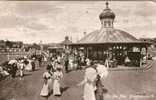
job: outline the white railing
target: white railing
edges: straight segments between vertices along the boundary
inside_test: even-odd
[[[17,58],[31,55],[31,52],[0,52],[0,63],[6,61]]]

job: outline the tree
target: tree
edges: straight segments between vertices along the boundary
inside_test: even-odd
[[[6,47],[12,48],[13,44],[12,42],[7,40],[6,43]]]

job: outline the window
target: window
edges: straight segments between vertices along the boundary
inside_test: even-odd
[[[109,20],[108,22],[108,26],[110,27],[111,26],[111,22]]]

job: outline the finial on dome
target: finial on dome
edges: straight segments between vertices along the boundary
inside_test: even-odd
[[[110,18],[113,19],[115,18],[115,13],[107,6],[109,5],[108,0],[106,0],[106,4],[105,2],[106,6],[106,7],[103,11],[99,16],[100,19]]]
[[[107,0],[106,2],[106,7],[107,9],[109,4]]]

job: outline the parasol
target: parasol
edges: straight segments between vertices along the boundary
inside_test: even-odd
[[[98,64],[97,65],[96,69],[98,74],[99,74],[101,78],[106,78],[108,75],[108,70],[104,65]]]
[[[18,63],[17,62],[17,60],[11,60],[7,63],[10,64]]]

